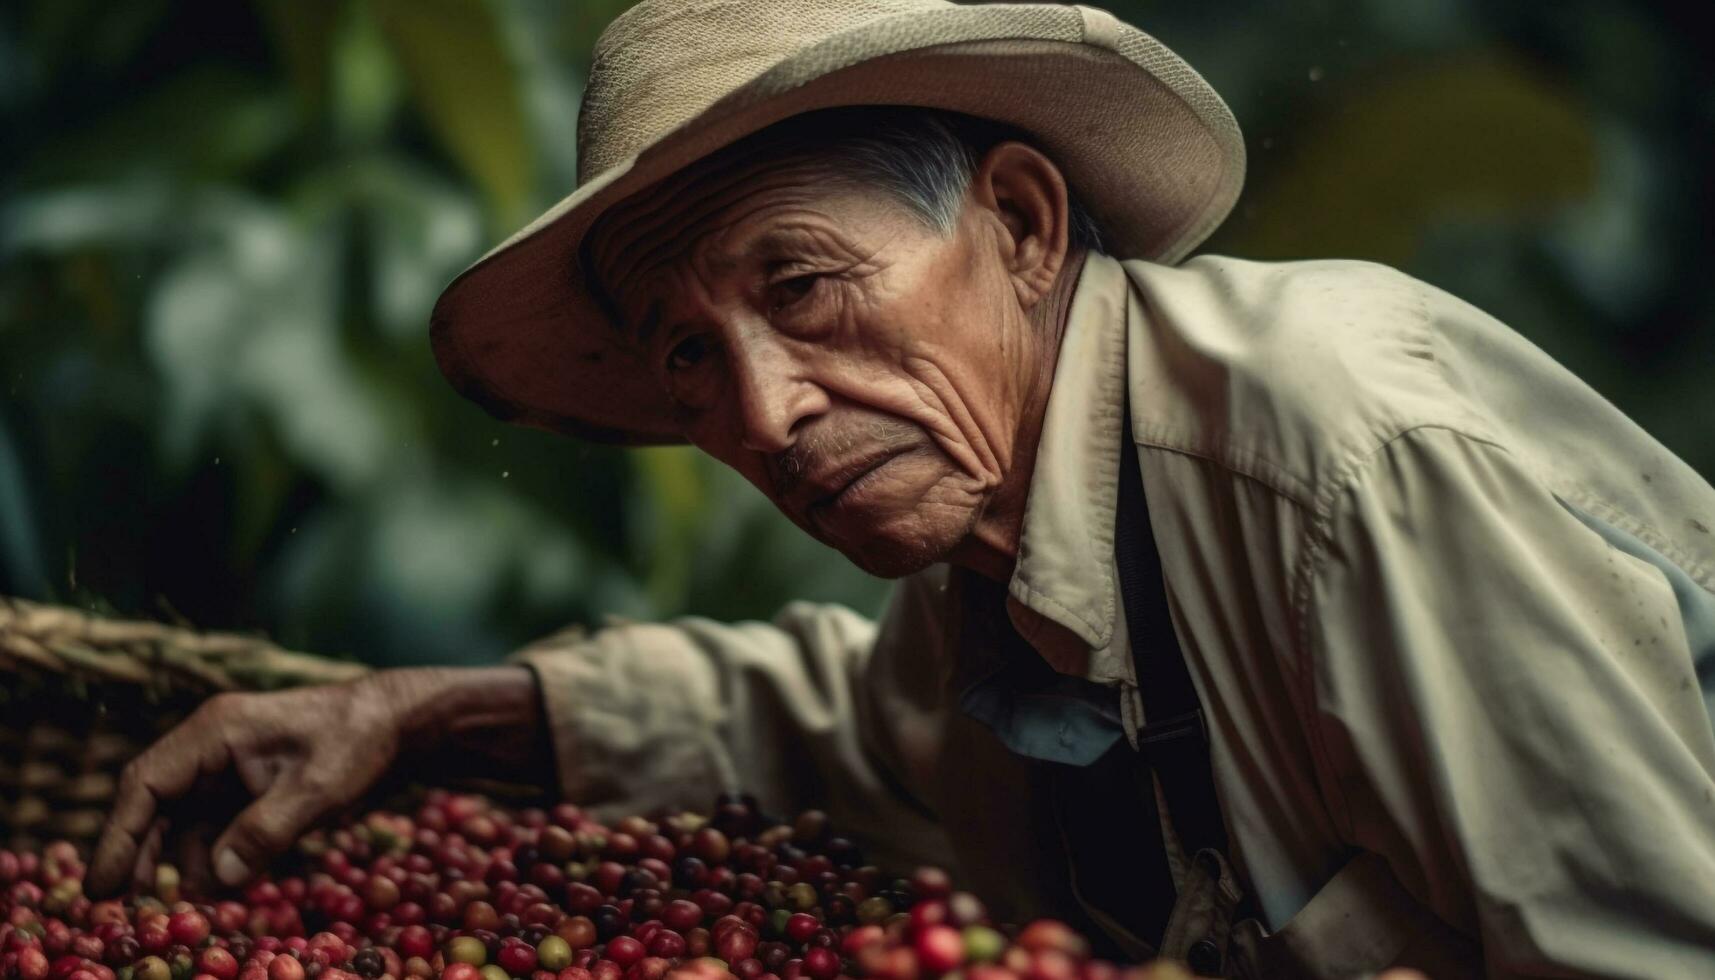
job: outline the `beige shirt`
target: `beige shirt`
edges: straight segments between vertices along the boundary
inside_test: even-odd
[[[1111,553],[1121,418],[1127,400],[1176,629],[1211,725],[1213,764],[1237,871],[1270,928],[1298,938],[1331,976],[1386,966],[1407,942],[1385,904],[1404,898],[1481,943],[1490,975],[1715,976],[1715,742],[1695,667],[1715,601],[1715,490],[1606,401],[1504,325],[1451,296],[1382,266],[1342,261],[1267,264],[1205,256],[1176,267],[1090,256],[1069,315],[1007,605],[1016,626],[1053,666],[1122,687],[1128,726],[1141,725]],[[944,568],[903,580],[879,625],[838,607],[793,603],[771,624],[679,620],[548,639],[521,654],[539,672],[554,726],[563,791],[615,811],[706,803],[719,788],[749,788],[777,811],[822,805],[883,863],[950,862],[1006,915],[1041,912],[1053,893],[1059,844],[1023,835],[1031,788],[1024,765],[956,707]]]

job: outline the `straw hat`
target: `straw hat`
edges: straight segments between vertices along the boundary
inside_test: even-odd
[[[431,341],[442,371],[457,389],[499,418],[603,442],[642,444],[677,441],[660,388],[609,322],[583,282],[578,253],[583,236],[604,210],[729,143],[795,114],[839,105],[931,106],[996,120],[1027,131],[1057,161],[1104,232],[1104,248],[1115,256],[1176,262],[1207,237],[1228,213],[1243,183],[1244,151],[1237,125],[1223,101],[1199,75],[1158,41],[1097,9],[1076,6],[1008,4],[962,6],[940,0],[645,0],[615,20],[599,39],[579,119],[579,188],[461,274],[442,294],[432,316]]]

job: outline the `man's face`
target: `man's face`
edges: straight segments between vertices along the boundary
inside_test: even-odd
[[[1030,375],[1024,368],[1037,341],[997,244],[1007,228],[990,213],[967,205],[954,233],[943,237],[886,192],[850,186],[813,161],[788,161],[682,175],[627,202],[603,218],[591,256],[629,335],[653,370],[688,440],[745,475],[797,524],[875,575],[901,576],[943,559],[969,534],[1009,468]]]

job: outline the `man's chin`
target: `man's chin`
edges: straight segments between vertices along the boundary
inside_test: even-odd
[[[841,551],[845,556],[866,573],[884,579],[897,579],[919,572],[944,559],[945,553],[937,555],[927,550],[898,550],[877,549],[863,552]]]
[[[953,533],[939,534],[921,529],[896,529],[884,528],[852,539],[822,538],[823,542],[837,550],[863,571],[880,578],[893,579],[916,573],[934,564],[945,561],[963,535]]]

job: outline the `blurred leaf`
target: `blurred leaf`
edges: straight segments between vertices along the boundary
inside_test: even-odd
[[[418,109],[450,153],[485,190],[501,222],[510,227],[529,217],[523,212],[533,182],[532,152],[526,133],[524,108],[518,80],[502,41],[502,32],[493,8],[479,0],[371,0],[380,25],[389,38],[411,86]]]
[[[177,201],[170,187],[159,181],[133,181],[122,184],[79,186],[21,194],[0,208],[0,256],[14,257],[29,252],[60,254],[94,246],[146,246],[178,232],[180,227],[167,219],[174,214]]]
[[[48,586],[44,560],[36,533],[37,519],[29,500],[23,462],[14,446],[3,416],[0,416],[0,592],[38,598],[46,598]]]
[[[326,106],[331,84],[330,62],[342,5],[332,0],[254,0],[287,69],[293,87],[310,115],[319,115]]]
[[[388,128],[403,100],[403,82],[393,48],[368,4],[356,3],[346,5],[332,45],[330,66],[332,95],[331,114],[335,132],[342,141],[366,147],[384,142]]]
[[[112,109],[100,120],[32,148],[28,161],[17,177],[22,184],[63,185],[81,180],[105,180],[122,175],[151,179],[196,177],[225,180],[239,175],[285,143],[294,129],[289,103],[272,88],[247,74],[220,67],[198,67],[179,74],[132,97],[115,98]]]
[[[30,43],[49,74],[57,74],[71,65],[82,71],[109,72],[122,65],[150,40],[153,31],[171,7],[169,0],[140,0],[119,4],[108,3],[103,0],[57,0],[51,3],[31,4]]]
[[[1455,60],[1354,83],[1334,110],[1308,121],[1292,139],[1293,153],[1249,190],[1238,214],[1208,248],[1261,258],[1352,257],[1404,265],[1415,252],[1422,230],[1446,216],[1535,214],[1588,193],[1594,183],[1595,151],[1591,124],[1570,91],[1497,56]]]
[[[301,465],[348,492],[370,484],[399,460],[405,439],[398,430],[399,419],[354,367],[341,348],[335,276],[342,245],[332,228],[304,230],[275,210],[255,202],[226,197],[204,219],[218,224],[218,232],[185,253],[162,277],[148,309],[148,347],[158,369],[168,381],[168,417],[162,433],[170,457],[183,464],[215,424],[237,404],[260,410]]]
[[[648,562],[647,580],[649,593],[660,608],[676,608],[682,605],[705,499],[705,489],[694,450],[687,447],[663,447],[638,450],[633,454],[641,488],[648,498],[653,517],[648,526],[652,533],[644,551]]]
[[[365,160],[341,172],[353,207],[360,209],[372,252],[370,281],[365,284],[384,333],[399,344],[420,347],[431,308],[440,291],[470,260],[483,244],[481,213],[469,196],[426,169],[404,159],[384,157]]]

